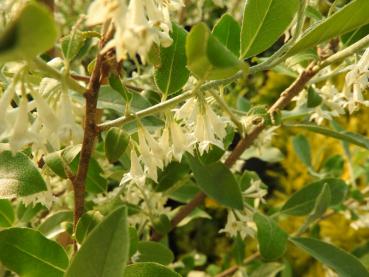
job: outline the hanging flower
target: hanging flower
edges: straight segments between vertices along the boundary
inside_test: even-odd
[[[241,212],[233,210],[228,210],[227,222],[224,228],[219,231],[219,233],[225,233],[232,237],[237,237],[238,233],[240,235],[242,239],[244,239],[249,236],[251,237],[255,237],[256,231],[256,225],[253,220],[253,215],[249,212]]]
[[[191,143],[191,139],[187,136],[185,134],[181,126],[173,119],[171,119],[169,123],[169,127],[172,140],[173,147],[172,152],[173,152],[173,156],[176,160],[180,162],[182,159],[183,154],[186,152],[193,153],[193,143]]]
[[[369,48],[367,48],[361,58],[357,64],[352,65],[351,71],[348,72],[345,78],[345,84],[343,92],[345,98],[347,102],[345,107],[347,107],[350,113],[357,111],[360,105],[369,106],[369,101],[364,99],[362,94],[364,90],[368,88],[369,82]]]
[[[11,83],[4,92],[4,93],[0,99],[0,137],[8,129],[9,125],[7,119],[7,111],[8,107],[10,104],[12,99],[13,99],[15,92],[15,88],[13,83]]]
[[[116,49],[117,60],[126,59],[129,54],[132,58],[138,53],[144,61],[154,42],[168,48],[172,42],[169,33],[172,27],[169,14],[170,10],[177,9],[183,5],[181,1],[173,1],[167,0],[163,1],[157,0],[130,0],[128,6],[126,0],[95,0],[90,6],[88,10],[88,15],[87,24],[92,25],[98,24],[110,19],[115,27],[115,34],[113,39],[108,42],[103,51],[113,48]]]
[[[120,185],[123,185],[131,181],[136,184],[142,187],[145,183],[146,178],[142,167],[140,163],[140,161],[136,153],[136,150],[132,147],[130,156],[131,164],[130,170],[129,173],[125,174],[120,183]]]
[[[59,122],[60,122],[58,127],[57,134],[63,144],[69,144],[71,140],[75,143],[81,143],[83,138],[83,131],[82,127],[75,122],[72,105],[69,96],[67,92],[62,92],[60,98],[59,108],[58,113]]]
[[[60,125],[60,123],[56,115],[45,100],[37,90],[36,90],[31,89],[31,93],[36,103],[37,110],[37,114],[42,124],[52,132],[57,132],[58,128]]]
[[[22,97],[19,108],[14,128],[11,135],[9,139],[9,143],[11,151],[15,153],[22,149],[26,145],[33,143],[37,143],[41,140],[37,135],[29,130],[28,107],[28,101],[26,97]]]

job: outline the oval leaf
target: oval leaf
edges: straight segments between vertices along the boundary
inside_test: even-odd
[[[324,188],[324,184],[327,184],[329,189],[330,195],[330,202],[329,206],[334,206],[340,204],[343,200],[347,192],[347,185],[343,181],[339,179],[330,178],[328,179],[324,179],[310,184],[306,186],[291,196],[282,208],[281,212],[285,214],[297,216],[301,216],[306,215],[312,212],[315,206],[316,200]]]
[[[93,229],[97,226],[100,221],[100,220],[97,215],[95,215],[91,213],[85,213],[80,219],[77,224],[75,234],[76,239],[78,243],[82,244],[84,240]]]
[[[236,20],[230,15],[228,14],[224,14],[221,18],[216,24],[212,32],[215,37],[225,46],[236,56],[240,55],[239,54],[240,48],[240,34],[241,30],[240,26]]]
[[[58,35],[57,27],[53,17],[45,6],[34,1],[29,1],[20,11],[14,20],[8,25],[6,29],[0,37],[0,61],[6,61],[33,58],[53,47]]]
[[[11,228],[0,232],[0,260],[6,267],[15,272],[21,276],[39,277],[40,276],[49,276],[62,277],[69,263],[68,258],[63,248],[55,242],[47,239],[37,231],[25,228]]]
[[[0,198],[11,198],[18,197],[27,196],[43,191],[47,190],[46,184],[44,180],[36,167],[30,159],[26,155],[22,153],[18,153],[14,155],[9,151],[4,151],[0,153]]]
[[[292,142],[296,153],[299,158],[307,167],[311,167],[311,162],[310,145],[307,139],[303,135],[299,135],[292,138]]]
[[[203,80],[208,80],[223,79],[231,76],[238,72],[241,68],[245,71],[247,71],[247,65],[243,63],[214,36],[210,32],[209,28],[203,23],[199,23],[192,28],[186,39],[186,46],[187,66],[196,77]]]
[[[369,273],[362,263],[355,257],[341,249],[337,248],[332,245],[316,239],[310,238],[290,238],[291,242],[295,244],[298,248],[302,249],[308,253],[319,261],[335,270],[339,276],[344,277],[368,277]]]
[[[247,0],[245,5],[241,33],[241,58],[248,58],[256,55],[262,52],[271,46],[283,33],[291,23],[299,6],[299,0]]]
[[[369,9],[369,0],[355,0],[348,4],[343,8],[331,16],[327,18],[321,22],[317,25],[315,25],[292,47],[288,53],[288,55],[292,55],[303,50],[314,46],[318,44],[340,35],[344,34],[362,26],[369,23],[368,11]]]
[[[61,223],[66,222],[73,222],[73,212],[71,211],[66,210],[64,211],[60,211],[50,215],[39,225],[38,230],[44,235],[49,238],[50,238],[54,237],[62,232],[66,231],[64,230],[66,229],[61,226]]]
[[[77,253],[66,273],[66,277],[76,276],[81,277],[100,276],[98,277],[122,276],[128,259],[129,247],[129,237],[127,221],[127,211],[126,207],[120,207],[114,211],[109,215],[96,227],[93,230],[86,239],[85,242]]]
[[[139,255],[137,261],[140,262],[153,262],[158,263],[164,265],[166,265],[170,263],[174,260],[174,256],[170,249],[169,249],[161,243],[149,241],[142,241],[137,243],[137,250],[139,251]]]
[[[129,142],[129,136],[120,128],[114,127],[110,129],[109,130],[105,138],[105,153],[109,161],[113,163],[114,162],[118,160],[123,154],[126,150]]]
[[[219,162],[214,163],[210,164],[203,164],[196,158],[188,154],[187,153],[186,157],[191,169],[192,170],[197,184],[206,194],[220,203],[226,206],[237,209],[243,209],[243,201],[241,191],[232,173],[223,163]]]
[[[185,65],[187,64],[186,57],[185,46],[187,33],[182,27],[177,25],[178,24],[172,23],[173,30],[171,34],[173,41],[171,46],[166,48],[162,47],[160,49],[160,59],[161,61],[159,66],[155,72],[155,81],[158,87],[165,95],[169,95],[178,91],[185,85],[189,77],[189,72]]]
[[[145,277],[181,277],[181,275],[159,264],[153,263],[148,263],[150,262],[146,263],[138,263],[127,266],[124,276],[125,277],[138,277],[136,276]]]
[[[266,216],[259,213],[254,214],[254,220],[257,226],[257,237],[259,244],[259,249],[261,256],[265,259],[270,260],[277,259],[283,255],[286,249],[288,236],[272,219]]]

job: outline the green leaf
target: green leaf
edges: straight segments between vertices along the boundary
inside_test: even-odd
[[[339,276],[344,277],[368,277],[369,273],[362,263],[355,257],[341,249],[337,248],[332,245],[316,239],[310,238],[290,238],[291,242],[295,244],[298,248],[302,249],[308,253],[319,261],[336,271]]]
[[[170,249],[160,243],[151,241],[140,241],[139,243],[138,241],[137,249],[140,253],[138,257],[137,262],[153,262],[158,263],[164,265],[166,265],[170,263],[174,260],[174,256]]]
[[[75,31],[70,34],[69,34],[61,39],[61,47],[64,58],[70,61],[74,59],[78,54],[84,45],[85,42],[87,38],[86,37],[83,32],[79,31],[80,30],[75,30]]]
[[[286,250],[288,235],[270,218],[260,213],[255,213],[254,220],[257,226],[257,237],[259,244],[259,250],[262,257],[267,260],[272,260],[280,258]]]
[[[262,52],[272,46],[284,32],[291,23],[299,7],[299,0],[262,0],[264,1],[256,0],[247,0],[245,5],[241,33],[241,51],[240,58],[248,58],[256,55]]]
[[[85,239],[88,235],[100,222],[101,221],[99,216],[91,212],[87,212],[80,218],[77,224],[75,232],[75,236],[78,243],[82,244]]]
[[[50,238],[54,237],[62,232],[66,230],[60,225],[64,222],[73,222],[73,213],[74,212],[65,210],[66,211],[59,211],[55,213],[50,215],[38,226],[38,230],[45,236],[49,238]]]
[[[305,136],[301,135],[297,135],[292,138],[292,143],[295,151],[300,160],[308,167],[310,168],[312,166],[311,163],[311,156],[310,145],[308,141]]]
[[[46,7],[33,1],[30,1],[21,9],[14,19],[6,28],[2,33],[0,37],[0,61],[4,62],[14,60],[27,59],[31,59],[53,47],[57,39],[58,35],[57,26],[52,16]]]
[[[125,267],[128,260],[129,248],[129,236],[127,220],[127,207],[120,207],[107,216],[89,235],[82,246],[73,259],[70,266],[67,271],[66,277],[70,277],[74,276],[79,277],[85,277],[97,276],[102,277],[119,276],[123,276]]]
[[[213,35],[225,46],[236,56],[239,56],[240,46],[240,35],[241,29],[239,23],[229,14],[224,14],[217,23],[216,23],[212,32]]]
[[[65,168],[64,170],[65,165],[69,166],[78,155],[81,149],[80,145],[77,146],[67,147],[65,149],[48,154],[44,157],[45,164],[57,175],[62,178],[66,179],[67,178],[67,174],[65,172]]]
[[[107,133],[105,139],[105,153],[109,161],[112,163],[118,160],[123,154],[126,150],[128,146],[129,140],[129,136],[121,129],[123,128],[112,127]]]
[[[241,191],[232,173],[224,164],[220,162],[216,162],[211,164],[203,164],[196,158],[186,153],[186,158],[193,173],[197,184],[209,197],[213,198],[220,203],[228,207],[236,209],[243,209],[243,201]]]
[[[42,276],[49,276],[62,277],[69,263],[68,258],[63,248],[55,242],[46,238],[39,232],[31,229],[23,228],[10,228],[0,232],[0,260],[6,267],[15,272],[21,276],[37,277]]]
[[[283,126],[289,127],[302,128],[306,130],[321,134],[325,136],[331,137],[351,143],[369,150],[369,140],[368,138],[364,136],[359,134],[346,131],[336,131],[329,128],[319,126],[312,124],[286,124]]]
[[[194,183],[192,180],[188,180],[188,182],[185,182],[184,185],[180,186],[180,187],[175,189],[175,190],[170,192],[169,197],[174,200],[183,203],[187,203],[191,201],[195,196],[196,194],[200,192],[199,188]]]
[[[182,277],[179,274],[166,267],[156,263],[152,263],[148,262],[146,263],[138,263],[127,266],[124,276],[125,277],[177,277]]]
[[[43,191],[47,190],[46,184],[40,173],[34,164],[26,155],[22,153],[18,153],[14,155],[9,151],[4,151],[0,153],[0,198],[11,198],[18,197],[27,196]]]
[[[160,46],[160,65],[156,68],[155,73],[155,80],[156,84],[163,94],[168,95],[172,94],[180,90],[186,83],[189,77],[189,72],[185,65],[187,64],[186,57],[185,46],[187,33],[182,27],[174,23],[172,25],[173,30],[170,37],[174,40],[170,47],[165,48]]]
[[[367,24],[349,33],[347,33],[341,37],[341,39],[345,46],[348,46],[358,41],[362,38],[369,34],[369,24]]]
[[[323,179],[312,183],[304,187],[300,190],[292,195],[281,209],[282,213],[295,216],[301,216],[306,215],[312,212],[314,208],[317,199],[319,195],[323,190],[324,184],[328,185],[330,193],[330,202],[329,206],[333,206],[337,205],[341,203],[345,197],[347,192],[347,185],[340,179],[329,178],[327,179]]]
[[[355,0],[350,3],[331,16],[320,22],[319,24],[315,25],[304,35],[297,42],[288,52],[288,55],[293,55],[303,50],[314,46],[333,38],[351,31],[364,25],[369,23],[368,11],[369,9],[369,1],[365,0]]]
[[[331,204],[331,193],[329,187],[327,183],[324,183],[323,187],[321,191],[316,199],[313,211],[310,214],[307,219],[307,222],[311,223],[322,216]]]
[[[132,95],[126,88],[118,76],[114,74],[111,74],[109,78],[109,82],[110,86],[124,98],[126,102],[130,102],[131,101],[133,96]]]
[[[313,108],[319,106],[322,102],[323,99],[322,98],[315,90],[313,87],[309,87],[308,92],[307,103],[307,107],[309,108]]]
[[[164,236],[165,235],[172,229],[172,226],[170,220],[168,216],[164,214],[161,214],[161,215],[155,218],[152,224],[155,231]],[[177,226],[179,226],[178,224]]]
[[[0,199],[0,227],[11,227],[14,222],[15,218],[15,214],[12,206],[10,201],[6,199]]]
[[[244,63],[238,60],[238,58],[219,41],[215,36],[211,34],[209,29],[205,23],[199,23],[192,28],[186,39],[186,46],[187,66],[196,77],[202,80],[206,80],[223,79],[231,76],[238,72],[242,68],[246,73],[249,67]]]
[[[181,181],[184,177],[189,171],[188,165],[187,164],[183,162],[179,163],[174,161],[174,162],[169,163],[158,175],[158,183],[156,187],[155,186],[155,191],[160,192],[166,191],[167,190],[173,186],[179,181]]]
[[[135,228],[131,227],[129,227],[129,239],[130,241],[129,257],[133,256],[137,251],[138,239],[139,241],[137,230]]]

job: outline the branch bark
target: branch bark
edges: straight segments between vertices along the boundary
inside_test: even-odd
[[[85,102],[84,134],[77,172],[75,176],[72,180],[72,182],[74,193],[74,231],[78,222],[84,211],[85,189],[85,185],[89,164],[92,154],[95,140],[99,132],[97,125],[98,121],[97,106],[98,97],[101,84],[109,72],[109,69],[104,64],[105,54],[99,54],[97,56],[95,66],[92,73],[85,94],[84,92]],[[101,49],[109,38],[110,33],[102,38],[99,44],[99,49]],[[76,242],[74,247],[76,251]]]

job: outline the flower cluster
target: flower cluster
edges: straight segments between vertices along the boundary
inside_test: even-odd
[[[319,106],[312,108],[312,113],[310,117],[310,121],[314,121],[318,124],[322,124],[324,120],[330,120],[334,117],[344,114],[346,110],[351,114],[356,111],[362,106],[369,106],[369,100],[364,100],[363,92],[368,89],[369,85],[369,48],[367,48],[357,64],[354,64],[348,67],[349,70],[345,77],[345,83],[342,91],[339,91],[336,86],[328,82],[320,88],[313,85],[312,88],[318,94],[321,99],[321,103]],[[304,91],[294,98],[297,108],[305,105],[307,97],[307,92]]]
[[[237,237],[235,236],[240,235],[242,239],[245,239],[247,236],[254,237],[256,233],[257,228],[255,222],[253,221],[254,209],[258,208],[260,204],[265,202],[264,197],[267,193],[267,190],[263,186],[261,180],[257,179],[251,179],[250,184],[248,188],[241,193],[245,199],[252,199],[254,200],[252,208],[246,206],[242,211],[234,210],[228,210],[227,222],[225,227],[218,232],[225,233],[232,237]]]
[[[210,150],[211,146],[216,146],[222,149],[224,148],[223,141],[227,133],[226,130],[227,121],[215,113],[205,99],[191,98],[178,109],[176,109],[174,116],[167,112],[166,119],[164,128],[158,130],[154,133],[150,132],[139,123],[137,134],[138,134],[138,142],[131,142],[131,167],[129,173],[125,174],[122,180],[121,185],[131,181],[139,186],[143,186],[147,176],[156,183],[158,177],[157,173],[158,169],[162,169],[173,160],[180,162],[185,152],[192,154],[196,148],[201,155]]]
[[[71,143],[80,143],[82,140],[83,132],[82,128],[75,120],[75,115],[73,112],[73,105],[67,89],[54,79],[43,78],[38,88],[24,81],[26,69],[24,65],[13,65],[12,71],[18,72],[7,87],[0,99],[0,139],[8,141],[10,150],[15,153],[29,145],[47,152],[59,150],[61,146],[69,145]],[[12,106],[12,102],[18,102],[15,108]]]
[[[130,0],[128,4],[126,0],[96,0],[89,6],[88,13],[87,24],[92,25],[99,24],[111,20],[115,30],[114,38],[108,42],[103,51],[113,48],[115,48],[117,60],[127,59],[127,55],[133,57],[138,53],[143,61],[144,61],[154,42],[155,43],[167,47],[171,45],[172,41],[168,33],[171,31],[170,11],[179,9],[184,4],[179,0]]]

